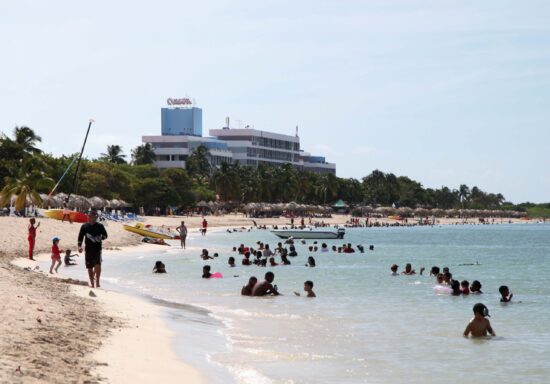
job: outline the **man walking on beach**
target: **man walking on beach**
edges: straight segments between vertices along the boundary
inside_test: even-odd
[[[181,221],[181,225],[175,229],[179,232],[180,237],[181,247],[181,248],[185,249],[186,245],[187,228],[185,225],[184,221]]]
[[[78,252],[82,253],[82,243],[85,237],[85,264],[88,272],[91,288],[100,287],[100,281],[102,257],[102,241],[107,238],[107,233],[103,225],[103,224],[97,222],[98,216],[97,211],[93,210],[88,214],[88,223],[84,223],[81,227],[78,237]]]

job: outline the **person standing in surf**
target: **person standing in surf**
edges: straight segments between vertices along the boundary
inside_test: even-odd
[[[82,225],[78,237],[78,250],[80,254],[83,251],[82,246],[83,241],[85,238],[85,264],[88,272],[91,288],[100,287],[100,281],[102,257],[102,241],[107,238],[107,233],[103,224],[97,222],[98,216],[97,211],[93,210],[88,214],[88,222]]]
[[[179,232],[180,237],[181,247],[181,248],[185,249],[186,247],[186,241],[187,233],[188,231],[186,226],[185,225],[184,221],[181,221],[181,225],[175,229]]]
[[[29,220],[28,231],[29,252],[29,258],[30,260],[34,260],[33,255],[35,245],[36,235],[36,231],[40,225],[40,223],[38,223],[35,227],[34,225],[36,221],[34,217]]]

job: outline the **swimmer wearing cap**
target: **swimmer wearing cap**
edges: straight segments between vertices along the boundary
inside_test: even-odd
[[[474,337],[484,337],[489,334],[492,336],[496,336],[496,335],[491,326],[490,321],[485,317],[490,317],[488,308],[482,303],[476,303],[473,308],[474,316],[467,326],[464,332],[464,337],[468,337],[470,334]]]

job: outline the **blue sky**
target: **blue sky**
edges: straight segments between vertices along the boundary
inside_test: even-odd
[[[410,176],[428,187],[457,187],[461,182],[491,192],[501,192],[509,201],[550,201],[550,2],[546,1],[264,1],[181,1],[129,2],[21,1],[0,3],[0,131],[8,133],[17,125],[28,125],[44,138],[42,148],[57,155],[78,152],[89,117],[96,118],[86,155],[96,158],[109,143],[122,145],[127,154],[141,142],[141,135],[160,134],[160,110],[168,97],[192,96],[203,109],[203,130],[222,127],[226,116],[259,129],[292,134],[298,124],[303,149],[337,163],[337,176],[360,178],[375,169]]]

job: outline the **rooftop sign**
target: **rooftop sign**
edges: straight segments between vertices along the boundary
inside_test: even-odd
[[[191,105],[193,104],[191,100],[188,98],[168,98],[167,100],[167,104],[170,105]]]

